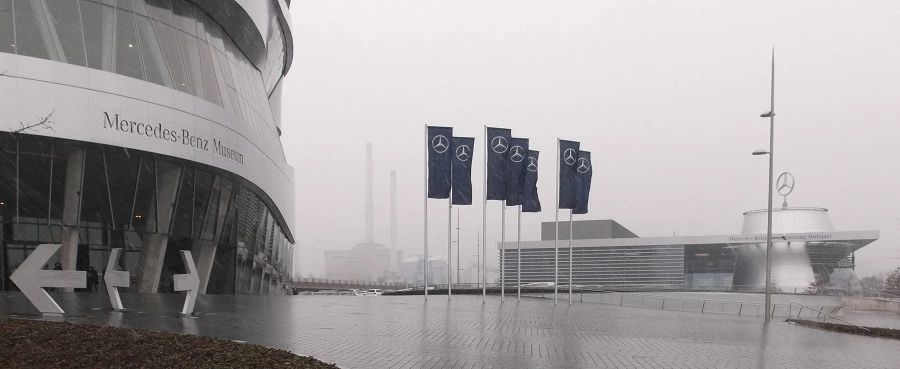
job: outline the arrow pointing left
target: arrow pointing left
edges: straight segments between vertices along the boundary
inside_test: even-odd
[[[41,313],[64,314],[63,310],[42,287],[74,288],[86,288],[86,272],[80,271],[44,270],[41,269],[60,248],[62,244],[40,244],[23,262],[10,277],[10,278],[26,297]]]

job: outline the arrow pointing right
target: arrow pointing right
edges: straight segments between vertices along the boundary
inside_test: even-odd
[[[86,273],[82,271],[41,270],[41,269],[60,248],[62,244],[40,244],[23,262],[10,277],[10,278],[26,297],[41,313],[64,314],[64,312],[53,299],[42,287],[79,288],[86,288]]]
[[[195,303],[200,283],[198,273],[190,251],[186,250],[180,250],[181,257],[188,272],[187,274],[178,274],[174,275],[174,291],[188,291],[182,311],[182,315],[189,315],[193,313]]]

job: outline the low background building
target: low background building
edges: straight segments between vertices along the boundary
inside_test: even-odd
[[[640,238],[613,220],[598,220],[576,221],[573,225],[573,284],[603,288],[661,288],[715,290],[764,290],[765,281],[766,210],[745,212],[742,233],[737,235],[660,237]],[[823,280],[827,282],[835,274],[846,280],[846,274],[852,273],[853,252],[879,238],[879,231],[835,231],[825,208],[782,208],[773,210],[773,284],[783,292],[804,292]],[[554,222],[544,222],[542,226],[542,241],[521,241],[521,283],[554,282],[555,257],[554,238]],[[569,222],[559,222],[559,284],[569,284]],[[516,285],[518,252],[515,242],[506,242],[505,247],[505,277],[508,285]]]

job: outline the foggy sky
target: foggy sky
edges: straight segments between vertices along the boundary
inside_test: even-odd
[[[285,152],[296,173],[296,270],[304,276],[324,273],[322,250],[346,248],[364,239],[364,206],[365,142],[372,142],[375,159],[376,242],[389,243],[389,171],[398,170],[398,242],[407,255],[422,252],[424,124],[453,126],[455,136],[476,136],[473,205],[461,208],[463,258],[474,262],[476,232],[482,225],[483,125],[511,128],[514,136],[531,138],[531,148],[542,151],[539,190],[545,212],[523,215],[523,240],[540,239],[539,222],[554,220],[555,138],[577,140],[593,155],[594,175],[589,214],[576,219],[614,219],[640,236],[739,234],[744,211],[766,208],[768,157],[749,155],[755,149],[768,147],[768,120],[758,116],[769,109],[770,49],[776,52],[776,105],[775,174],[790,170],[798,181],[788,205],[828,207],[836,230],[881,230],[881,239],[857,252],[857,273],[861,277],[900,267],[900,198],[898,192],[900,145],[900,38],[900,3],[893,1],[842,2],[834,1],[641,1],[304,1],[292,2],[295,47],[293,66],[284,83],[283,137]],[[429,201],[430,254],[446,253],[447,200]],[[500,203],[492,200],[488,206],[489,263],[497,264],[496,243],[500,238]],[[515,211],[507,210],[507,240],[515,240]]]

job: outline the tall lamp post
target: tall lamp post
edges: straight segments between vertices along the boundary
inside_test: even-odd
[[[767,221],[766,255],[765,304],[766,308],[765,319],[766,324],[771,320],[771,271],[772,249],[772,213],[773,183],[774,145],[774,119],[775,115],[774,106],[774,72],[775,68],[774,47],[772,53],[771,76],[770,109],[767,113],[761,114],[761,117],[770,119],[770,135],[769,150],[755,150],[752,155],[769,155],[768,194]]]

